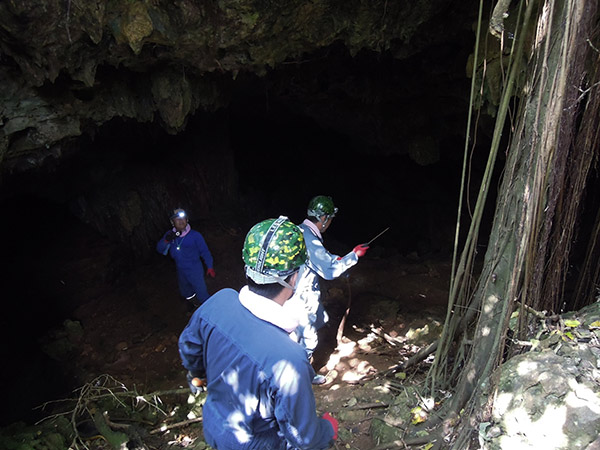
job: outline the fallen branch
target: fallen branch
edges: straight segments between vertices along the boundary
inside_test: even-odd
[[[386,415],[375,415],[373,416],[367,416],[355,421],[354,421],[350,423],[356,424],[356,425],[369,420],[377,419],[381,420],[385,422]]]
[[[395,338],[380,330],[375,328],[371,327],[371,332],[378,336],[384,340],[389,344],[394,347],[401,345],[403,345],[403,341],[397,338]]]
[[[514,302],[518,304],[522,307],[529,313],[542,320],[549,318],[545,313],[541,312],[538,311],[523,303],[519,301]]]
[[[189,387],[171,390],[157,391],[147,394],[138,394],[137,392],[133,391],[112,392],[104,394],[90,395],[87,397],[91,400],[97,400],[109,397],[127,397],[146,400],[161,396],[170,395],[189,394]],[[76,402],[80,399],[72,398],[65,399],[51,400],[33,408],[34,409],[39,409],[44,410],[47,406],[59,403]],[[68,414],[71,413],[70,412],[61,413],[46,417],[38,422],[39,423],[50,418],[57,416]],[[105,390],[109,390],[107,387]]]
[[[98,431],[109,444],[114,448],[121,448],[128,443],[130,439],[127,433],[112,430],[109,425],[105,415],[99,411],[95,411],[91,416],[95,426]],[[79,434],[75,438],[80,439]]]
[[[126,386],[107,374],[103,374],[76,390],[77,398],[47,402],[37,408],[45,409],[50,404],[60,404],[71,409],[50,416],[40,420],[36,424],[62,416],[67,416],[71,426],[72,431],[70,448],[88,448],[79,433],[79,422],[87,417],[91,418],[101,436],[114,448],[119,448],[120,445],[132,441],[135,445],[144,446],[140,434],[146,433],[135,424],[124,424],[111,421],[109,415],[109,410],[104,409],[100,410],[98,406],[99,402],[111,398],[117,406],[129,409],[137,408],[141,410],[147,405],[157,410],[164,416],[169,415],[161,409],[162,402],[159,396],[189,394],[189,388],[159,391],[147,394],[141,394],[134,390],[129,390]],[[181,425],[175,424],[163,429],[176,427]],[[144,422],[134,421],[139,424]],[[187,421],[181,424],[190,423]]]
[[[389,406],[389,404],[382,403],[378,402],[380,403],[370,403],[359,405],[357,405],[350,407],[344,409],[348,410],[361,410],[368,409],[385,408]]]
[[[409,358],[406,362],[398,364],[378,374],[382,376],[388,376],[395,372],[399,370],[405,370],[415,365],[425,359],[431,354],[436,351],[440,340],[436,340]]]
[[[180,427],[194,423],[200,422],[202,421],[202,417],[198,417],[198,418],[191,419],[184,421],[179,422],[168,425],[163,425],[160,427],[150,431],[150,434],[155,434],[166,431],[171,429]]]
[[[116,430],[127,430],[132,427],[130,426],[132,425],[126,424],[122,424],[111,421],[109,416],[108,411],[104,411],[102,414],[106,423],[111,429]]]

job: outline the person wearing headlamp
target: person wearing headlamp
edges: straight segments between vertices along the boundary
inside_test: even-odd
[[[156,246],[157,251],[164,255],[169,254],[175,261],[180,294],[188,301],[188,305],[193,308],[205,301],[209,296],[204,277],[205,269],[208,276],[214,278],[216,274],[213,266],[213,257],[202,234],[190,227],[186,211],[182,209],[175,209],[169,217],[173,228],[166,232]]]

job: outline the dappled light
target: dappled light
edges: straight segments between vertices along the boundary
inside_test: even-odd
[[[421,327],[408,327],[403,323],[395,324],[401,331],[390,329],[386,332],[380,327],[370,324],[368,328],[372,332],[362,331],[366,334],[356,340],[350,340],[347,336],[339,343],[329,356],[325,365],[328,380],[332,381],[339,379],[345,382],[354,384],[382,370],[389,369],[393,366],[375,368],[373,364],[369,359],[380,352],[382,344],[388,345],[398,353],[414,354],[421,350],[426,343],[437,339],[440,327],[440,322],[430,317],[430,323],[426,323]],[[357,332],[359,327],[354,326]],[[394,365],[397,364],[397,360],[394,360]]]
[[[232,388],[233,392],[238,392],[239,386],[239,373],[237,369],[233,369],[228,371],[222,375],[223,378],[225,383],[227,384]]]
[[[239,411],[234,411],[226,418],[226,425],[228,429],[232,431],[239,443],[245,443],[249,442],[252,436],[247,430],[246,417],[243,412]]]
[[[350,368],[346,370],[342,377],[342,380],[348,382],[358,381],[367,375],[374,372],[375,370],[371,364],[367,361],[359,361],[355,359],[350,362]]]
[[[368,338],[362,339],[358,342],[347,340],[339,344],[329,358],[325,366],[328,372],[327,377],[332,380],[338,378],[341,373],[341,380],[347,382],[354,382],[359,380],[376,369],[367,361],[357,357],[357,349],[367,352],[371,349],[366,342],[374,339]]]
[[[470,368],[466,374],[466,377],[469,382],[473,382],[476,378],[478,373],[478,370],[473,368],[471,370]]]
[[[500,440],[504,448],[510,448],[511,445],[517,448],[527,442],[533,442],[541,448],[565,448],[569,442],[563,432],[563,426],[566,420],[567,407],[564,405],[556,405],[550,404],[541,413],[537,419],[532,419],[530,412],[526,408],[518,407],[508,410],[505,414],[503,421],[505,425],[508,436],[504,437]]]
[[[262,417],[266,417],[269,412],[268,410],[264,409],[266,405],[259,405],[258,398],[252,394],[248,395],[248,394],[244,395],[240,395],[240,400],[244,407],[244,413],[248,416],[252,414],[257,410],[258,406],[262,406],[260,412]]]
[[[489,297],[488,295],[486,302],[484,302],[484,304],[482,312],[485,314],[491,314],[493,311],[496,305],[499,301],[498,297],[495,295],[490,295]]]
[[[299,386],[299,375],[295,368],[287,361],[282,360],[276,363],[272,369],[276,384],[283,393],[290,396],[294,395],[298,392]]]
[[[569,393],[566,396],[565,401],[567,406],[573,408],[589,408],[591,412],[599,416],[600,416],[600,401],[592,401],[598,397],[596,392],[589,387],[577,382],[575,379],[569,379],[568,382],[570,389]]]
[[[533,361],[522,361],[517,367],[517,373],[521,376],[537,371],[539,365],[537,362]]]
[[[493,443],[507,449],[522,446],[533,448],[584,448],[597,439],[600,425],[600,397],[597,390],[600,374],[596,368],[599,361],[598,338],[595,334],[591,340],[575,338],[575,336],[586,336],[589,329],[595,329],[596,322],[600,316],[600,304],[596,303],[573,316],[577,319],[566,318],[558,324],[568,328],[564,334],[554,329],[543,328],[538,344],[534,349],[514,357],[503,364],[499,369],[498,387],[494,397],[491,420],[480,435],[482,440],[489,443],[491,449]]]
[[[393,391],[392,390],[389,383],[383,383],[382,385],[378,386],[375,387],[374,390],[379,391],[385,394],[388,394]]]

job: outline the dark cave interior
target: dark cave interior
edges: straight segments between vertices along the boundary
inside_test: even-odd
[[[173,207],[184,206],[200,228],[215,221],[243,231],[262,219],[283,214],[299,224],[303,220],[308,199],[317,194],[331,195],[340,211],[327,237],[332,251],[342,252],[390,227],[377,250],[380,258],[401,254],[436,255],[441,258],[451,258],[463,158],[468,86],[463,64],[469,50],[466,46],[443,75],[432,65],[433,55],[397,62],[390,56],[349,57],[333,52],[316,56],[317,64],[291,65],[264,78],[244,74],[233,84],[229,106],[214,112],[203,112],[189,118],[185,131],[176,135],[165,132],[158,122],[144,123],[115,119],[65,147],[64,157],[36,170],[4,175],[0,231],[4,237],[5,269],[1,272],[5,307],[1,326],[6,366],[13,369],[2,373],[4,386],[31,387],[44,393],[36,402],[69,392],[75,382],[62,374],[58,365],[40,350],[40,343],[49,329],[65,320],[78,303],[85,302],[90,283],[107,289],[126,277],[133,266],[155,262],[154,244],[167,225],[167,214]],[[156,200],[142,204],[143,233],[124,234],[110,219],[117,212],[111,209],[130,189],[139,192],[140,197],[156,195],[149,187],[160,184],[176,205]],[[412,134],[435,137],[438,158],[420,165],[409,154],[404,139]],[[489,130],[483,130],[470,160],[473,203],[486,159]],[[67,289],[58,274],[69,269],[69,260],[89,265],[90,276]],[[9,412],[4,422],[25,415],[31,406],[23,404],[23,410]],[[94,202],[107,205],[89,215]],[[353,85],[360,100],[347,96]],[[395,121],[380,122],[394,111]],[[488,208],[486,227],[490,225],[492,210]],[[395,129],[405,120],[407,129]],[[314,76],[318,66],[324,75]],[[43,386],[37,380],[43,374]]]

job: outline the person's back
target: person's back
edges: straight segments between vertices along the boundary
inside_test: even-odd
[[[274,289],[249,279],[249,284],[238,293],[231,289],[223,289],[206,301],[193,315],[180,337],[179,348],[183,364],[193,376],[205,377],[208,395],[203,410],[204,435],[208,444],[217,449],[240,449],[282,450],[291,448],[317,450],[328,448],[336,433],[337,422],[332,418],[317,418],[311,382],[314,372],[307,359],[303,348],[291,339],[287,333],[295,329],[297,322],[288,319],[282,305],[292,294],[298,268],[306,258],[297,261],[294,253],[289,277],[281,278],[273,271],[250,268],[251,277],[260,281],[280,280]],[[302,238],[300,230],[288,221],[286,226],[293,227],[298,239]],[[257,252],[254,246],[250,260],[255,261]],[[273,292],[273,300],[260,294]],[[288,267],[279,267],[279,273],[283,273]],[[304,243],[301,239],[301,251],[305,254]]]
[[[195,332],[200,336],[205,354],[207,389],[210,393],[203,408],[204,433],[208,444],[219,449],[266,448],[269,443],[278,449],[281,442],[280,432],[298,448],[326,448],[331,440],[331,431],[329,425],[316,416],[314,397],[310,381],[314,373],[306,358],[303,349],[290,339],[286,331],[256,317],[241,304],[236,290],[224,289],[213,296],[195,312],[180,339],[182,348],[196,345]],[[292,424],[294,428],[280,429],[280,424]],[[304,437],[297,443],[298,436]]]

